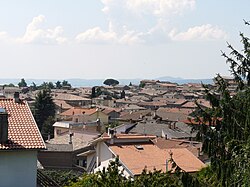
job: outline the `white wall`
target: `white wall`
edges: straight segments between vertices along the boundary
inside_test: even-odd
[[[88,168],[93,158],[94,156],[95,158],[95,154],[91,154],[87,156],[87,164],[86,168]]]
[[[113,158],[113,155],[108,146],[103,142],[101,142],[100,145],[99,161],[100,162],[102,162],[110,159]]]
[[[36,186],[37,164],[37,151],[0,151],[0,187],[34,187]]]

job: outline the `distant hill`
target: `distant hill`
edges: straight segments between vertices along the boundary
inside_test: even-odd
[[[213,80],[211,79],[184,79],[179,77],[175,77],[165,76],[166,77],[161,77],[154,79],[156,80],[165,81],[174,82],[179,84],[194,83],[201,83],[201,82],[205,84],[212,84],[213,82]]]
[[[65,79],[74,87],[86,87],[99,86],[103,85],[103,83],[104,79],[79,79],[75,78],[73,79]],[[166,81],[174,82],[179,84],[192,83],[199,83],[203,82],[205,84],[209,84],[213,83],[212,79],[188,79],[178,78],[166,76],[167,77],[163,77],[155,78],[155,80]],[[31,85],[32,83],[33,82],[38,85],[42,84],[44,82],[51,82],[55,83],[57,80],[55,79],[25,79],[28,85]],[[117,79],[120,83],[122,85],[129,85],[130,81],[132,84],[139,85],[141,79],[137,78],[139,79]],[[20,79],[0,79],[0,85],[13,83],[11,84],[17,85],[20,81]],[[62,81],[63,80],[58,80],[60,81]]]

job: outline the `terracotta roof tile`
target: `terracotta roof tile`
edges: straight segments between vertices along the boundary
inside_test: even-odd
[[[119,155],[119,158],[126,167],[135,175],[139,175],[145,167],[149,170],[153,171],[153,169],[159,170],[166,171],[166,160],[170,160],[170,152],[174,153],[173,154],[173,158],[177,165],[183,170],[187,172],[194,172],[198,171],[206,165],[197,158],[189,151],[185,148],[171,149],[160,149],[156,146],[152,144],[139,144],[142,148],[141,150],[136,148],[135,144],[131,145],[114,145],[110,146],[111,150],[117,155]],[[169,163],[168,170],[170,170],[172,166]]]
[[[85,114],[89,115],[93,114],[98,110],[95,108],[83,108],[77,107],[73,107],[71,108],[60,114],[60,115],[65,116],[80,115]]]
[[[63,93],[56,93],[56,96],[53,98],[57,100],[74,101],[85,101],[83,100],[91,101],[91,99],[82,97],[80,96],[75,95],[71,94]]]
[[[22,101],[21,103],[17,103],[12,99],[0,99],[0,108],[5,108],[8,114],[8,139],[7,143],[1,144],[0,145],[0,150],[19,149],[44,149],[45,145],[33,116],[28,105],[26,101]]]

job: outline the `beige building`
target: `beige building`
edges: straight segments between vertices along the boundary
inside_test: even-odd
[[[99,119],[101,123],[106,124],[108,124],[109,120],[109,116],[100,110],[101,109],[95,108],[86,108],[72,107],[72,108],[60,114],[61,117],[66,120],[70,120],[74,122],[91,122],[95,121]]]

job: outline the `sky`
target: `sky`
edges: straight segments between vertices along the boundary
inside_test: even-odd
[[[244,25],[243,19],[250,20],[249,8],[250,4],[249,0],[168,0],[73,0],[42,0],[38,1],[32,0],[0,0],[0,62],[1,70],[0,78],[51,79],[64,79],[71,78],[94,79],[116,78],[120,79],[143,78],[152,79],[165,76],[188,78],[212,78],[218,73],[229,76],[228,66],[221,55],[221,51],[229,52],[227,48],[227,41],[241,51],[239,32],[249,34],[249,27]]]

